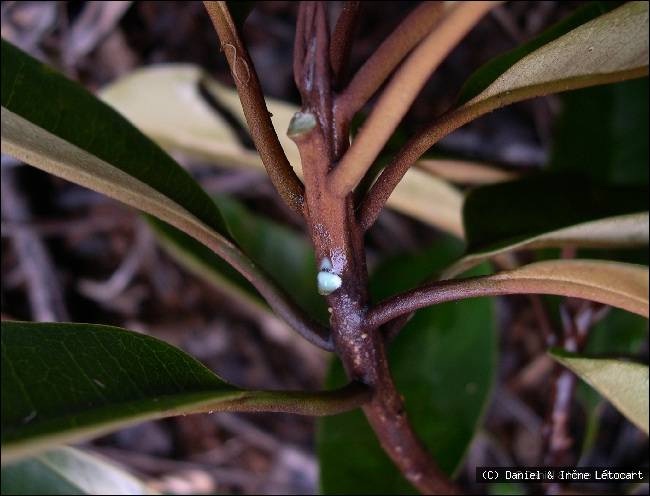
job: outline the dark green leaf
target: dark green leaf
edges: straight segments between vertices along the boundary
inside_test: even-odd
[[[2,468],[1,494],[6,495],[36,495],[110,494],[129,495],[156,494],[140,481],[115,465],[97,456],[72,448],[64,447],[43,453],[35,457],[13,463]]]
[[[323,323],[327,323],[328,317],[325,301],[318,294],[316,284],[316,265],[312,248],[304,236],[263,216],[254,214],[237,201],[226,197],[215,199],[225,219],[234,238],[245,253],[276,280],[285,291],[293,296],[298,304],[310,315]],[[151,217],[149,221],[163,246],[180,262],[187,268],[217,287],[236,297],[268,310],[268,308],[254,288],[240,275],[207,248],[176,229]]]
[[[552,170],[567,172],[577,172],[597,180],[620,184],[631,184],[646,185],[648,181],[649,150],[648,146],[649,121],[648,78],[609,85],[584,89],[562,95],[563,108],[555,132],[551,165]]]
[[[3,41],[3,62],[2,151],[53,174],[107,195],[156,217],[198,240],[238,270],[256,287],[279,316],[301,331],[305,338],[325,348],[324,329],[318,329],[315,334],[305,331],[311,324],[310,319],[299,312],[286,295],[280,294],[276,284],[261,271],[229,240],[218,231],[226,232],[226,228],[217,207],[184,170],[117,113],[80,87]]]
[[[643,246],[648,243],[648,188],[632,186],[605,186],[591,182],[584,177],[569,175],[540,174],[518,180],[480,187],[470,191],[465,200],[463,211],[464,228],[468,245],[467,254],[447,271],[446,276],[453,276],[486,259],[513,249],[570,246],[600,248]]]
[[[318,294],[316,281],[317,269],[313,248],[304,235],[248,210],[241,204],[227,197],[214,198],[227,221],[230,232],[245,253],[265,270],[287,293],[292,295],[297,303],[310,315],[324,323],[328,323],[329,317],[325,300]]]
[[[149,186],[175,202],[210,227],[220,232],[225,232],[224,224],[218,210],[198,184],[166,153],[118,113],[75,82],[69,80],[56,71],[2,40],[2,71],[1,75],[2,107],[87,153],[115,167]]]
[[[3,321],[1,329],[2,349],[2,400],[1,415],[3,461],[44,449],[52,445],[93,437],[140,421],[181,414],[228,410],[243,411],[278,411],[317,415],[341,411],[358,406],[365,397],[365,392],[354,385],[343,392],[328,392],[318,393],[245,391],[228,384],[184,352],[157,339],[115,327],[86,324],[27,323]]]
[[[391,366],[398,388],[405,396],[407,412],[415,428],[444,471],[451,474],[457,469],[479,422],[492,385],[497,349],[492,300],[482,299],[440,305],[419,311],[392,345],[390,356]],[[384,453],[361,412],[357,411],[320,421],[318,439],[318,449],[321,466],[321,486],[325,494],[411,494],[415,491],[405,480]],[[443,242],[435,245],[434,250],[411,257],[405,257],[388,262],[373,275],[373,297],[380,299],[421,281],[443,267],[445,262],[457,255],[461,249],[460,243],[450,244]],[[344,382],[344,375],[337,361],[331,369],[328,384]]]
[[[557,175],[540,175],[519,180],[491,185],[472,190],[467,196],[463,210],[463,216],[469,252],[492,250],[514,244],[539,235],[578,224],[610,217],[647,211],[649,207],[647,188],[627,187],[608,187],[590,183],[586,178]]]

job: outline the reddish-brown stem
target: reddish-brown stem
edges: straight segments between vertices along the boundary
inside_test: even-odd
[[[365,231],[374,223],[391,194],[411,166],[430,148],[443,138],[459,128],[481,116],[507,105],[528,99],[559,92],[645,76],[648,71],[647,67],[616,73],[581,77],[526,87],[468,104],[449,111],[435,119],[416,134],[396,154],[380,175],[363,202],[359,214],[360,224]]]
[[[337,88],[342,84],[346,75],[350,53],[352,40],[357,23],[360,11],[361,1],[346,1],[343,6],[332,35],[329,53],[334,87]]]
[[[572,458],[570,452],[573,441],[569,427],[573,399],[576,383],[576,376],[570,371],[555,365],[553,373],[551,399],[550,403],[551,407],[549,414],[546,436],[547,448],[543,462],[544,466],[572,466]]]
[[[330,122],[322,117],[327,114],[327,99],[321,96],[330,94],[330,81],[328,72],[322,69],[322,60],[329,64],[326,32],[319,28],[324,11],[322,2],[301,4],[294,54],[295,79],[303,99],[303,110],[294,117],[289,131],[300,152],[305,184],[306,216],[319,265],[326,261],[324,266],[341,278],[341,286],[326,297],[332,313],[330,322],[335,349],[342,361],[349,377],[368,385],[372,391],[372,399],[364,407],[364,411],[385,450],[404,474],[417,488],[426,493],[451,493],[453,488],[422,445],[408,423],[401,398],[391,378],[385,353],[383,336],[366,330],[365,319],[368,304],[367,273],[362,232],[357,223],[351,193],[342,197],[333,195],[329,188],[327,179],[332,163],[333,130]]]
[[[237,89],[248,126],[255,145],[260,154],[263,163],[274,186],[287,205],[299,214],[303,214],[304,188],[287,159],[274,130],[254,66],[245,46],[241,41],[234,23],[225,2],[207,1],[203,3],[220,38],[222,48],[230,67]]]
[[[454,5],[443,17],[436,28],[427,36],[422,41],[404,61],[382,94],[372,112],[352,144],[339,163],[330,174],[329,181],[331,190],[339,197],[343,197],[353,190],[362,179],[432,73],[472,27],[498,2],[462,2]]]
[[[344,199],[333,197],[326,186],[326,173],[329,167],[326,152],[327,146],[319,126],[310,132],[294,137],[300,151],[304,171],[308,217],[318,260],[328,259],[332,261],[334,270],[342,279],[342,286],[326,298],[332,311],[331,326],[335,349],[342,361],[349,377],[367,384],[373,391],[372,400],[363,409],[382,446],[408,480],[423,493],[450,494],[454,492],[453,487],[424,448],[408,423],[402,400],[391,378],[385,353],[383,336],[366,330],[365,318],[368,301],[367,288],[367,278],[361,231],[357,225],[350,194]]]
[[[327,22],[327,12],[323,2],[300,2],[294,51],[294,78],[301,95],[304,109],[310,111],[318,119],[327,146],[324,151],[330,160],[333,154],[332,131],[334,127],[333,123],[332,108],[331,75],[329,60],[329,30]]]
[[[573,440],[570,430],[571,411],[577,379],[574,373],[556,363],[553,373],[553,388],[551,394],[550,409],[545,428],[545,451],[543,463],[550,466],[567,466],[574,463],[571,452]],[[590,330],[603,316],[608,308],[591,302],[578,300],[567,299],[560,306],[560,315],[562,320],[561,347],[566,351],[576,353],[580,352],[584,349]],[[552,487],[546,494],[558,494],[557,487]]]
[[[617,306],[631,312],[646,316],[648,315],[647,303],[642,301],[633,301],[629,298],[618,298],[615,294],[602,290],[585,286],[579,283],[561,284],[541,278],[522,276],[518,268],[512,271],[505,271],[494,275],[462,279],[447,280],[430,283],[384,300],[369,311],[366,322],[369,328],[375,329],[404,315],[425,307],[442,303],[478,297],[518,294],[548,294],[584,298],[595,302]]]
[[[338,99],[337,108],[342,115],[349,119],[365,104],[380,87],[403,59],[431,30],[440,18],[444,8],[442,2],[425,1],[416,7],[382,43],[358,71]]]

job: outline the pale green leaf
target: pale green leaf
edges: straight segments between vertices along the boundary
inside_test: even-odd
[[[184,64],[167,64],[138,70],[105,88],[101,94],[102,98],[128,118],[132,122],[168,150],[182,152],[197,158],[210,160],[219,165],[246,167],[263,170],[259,156],[255,151],[247,149],[240,143],[226,119],[210,107],[201,93],[201,86],[211,93],[212,98],[237,119],[243,128],[245,121],[237,92],[211,79],[195,66]],[[410,170],[388,200],[388,206],[417,219],[451,233],[462,238],[462,223],[461,216],[462,194],[446,182],[414,168]],[[291,119],[299,107],[267,97],[266,102],[282,146],[290,162],[298,174],[301,175],[300,158],[296,145],[286,134]]]
[[[96,495],[110,494],[119,495],[134,495],[157,494],[156,492],[116,465],[100,456],[69,447],[63,447],[45,452],[33,457],[3,466],[2,470],[1,493],[5,495],[32,495],[36,494],[59,495],[81,494]]]
[[[511,270],[501,272],[475,280],[477,284],[493,294],[529,294],[534,293],[560,295],[590,300],[617,307],[648,317],[648,267],[629,263],[594,260],[553,260],[533,263]]]
[[[572,371],[595,389],[607,399],[624,415],[633,423],[648,435],[649,429],[649,369],[647,365],[619,359],[590,357],[573,354],[560,350],[552,350],[551,356]]]
[[[555,92],[643,76],[647,74],[648,60],[648,2],[635,1],[627,3],[612,11],[585,23],[523,57],[499,76],[486,88],[464,105],[474,105],[491,100],[509,102]]]

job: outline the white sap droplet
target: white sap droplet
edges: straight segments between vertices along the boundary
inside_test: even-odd
[[[335,274],[324,271],[320,271],[317,276],[318,290],[320,295],[328,295],[332,293],[338,289],[342,285],[342,281],[341,277]]]

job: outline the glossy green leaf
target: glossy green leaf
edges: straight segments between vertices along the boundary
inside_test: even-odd
[[[463,94],[464,106],[483,105],[490,101],[498,106],[523,99],[555,92],[640,77],[648,74],[648,3],[640,1],[628,2],[612,11],[583,23],[571,30],[566,30],[589,16],[568,21],[546,33],[539,39],[533,41],[531,45],[493,63],[470,82]]]
[[[562,350],[553,350],[550,355],[563,365],[571,370],[605,397],[624,415],[648,435],[650,410],[649,403],[649,369],[647,365],[619,359],[592,357],[569,353]]]
[[[568,246],[602,248],[642,246],[648,244],[648,188],[629,186],[607,187],[591,183],[584,177],[548,174],[528,177],[523,179],[476,188],[467,195],[463,209],[464,228],[468,245],[467,254],[446,272],[447,277],[453,276],[486,259],[509,251],[535,248]]]
[[[62,447],[2,467],[1,494],[6,495],[69,495],[78,494],[99,495],[103,494],[132,495],[157,494],[140,481],[111,462],[98,456],[69,447]]]
[[[211,79],[196,66],[185,64],[167,64],[140,69],[108,86],[101,93],[101,97],[125,116],[149,136],[168,150],[178,151],[203,160],[209,160],[220,166],[253,168],[262,171],[263,166],[257,153],[244,147],[239,141],[227,119],[213,110],[202,95],[202,88],[245,128],[245,119],[236,91]],[[462,238],[462,224],[461,217],[462,195],[458,190],[445,181],[412,167],[388,200],[388,206],[398,211]],[[299,176],[301,174],[300,159],[296,145],[286,134],[291,119],[300,107],[267,97],[266,101],[275,128],[285,153]]]
[[[407,413],[415,428],[444,471],[451,474],[458,468],[480,420],[491,390],[496,362],[497,344],[492,300],[482,299],[440,305],[417,312],[391,346],[390,363],[398,388],[405,397]],[[355,411],[319,421],[318,448],[321,470],[321,487],[324,494],[415,494],[415,490],[401,475],[384,453],[362,413]],[[412,286],[443,266],[445,262],[458,254],[461,248],[459,243],[449,244],[442,241],[426,252],[388,261],[373,274],[371,286],[374,298],[378,300]],[[341,384],[345,377],[337,361],[329,372],[328,384]]]
[[[603,86],[584,89],[562,95],[562,110],[555,128],[552,154],[550,166],[552,170],[567,172],[577,172],[593,179],[619,184],[648,185],[649,146],[647,137],[649,133],[649,96],[648,78]]]
[[[94,437],[145,420],[181,414],[217,411],[278,411],[312,415],[322,415],[358,406],[365,397],[365,391],[354,384],[343,391],[316,393],[245,391],[228,384],[184,352],[157,339],[123,329],[101,325],[11,322],[3,321],[1,329],[2,347],[2,463],[59,444]]]

